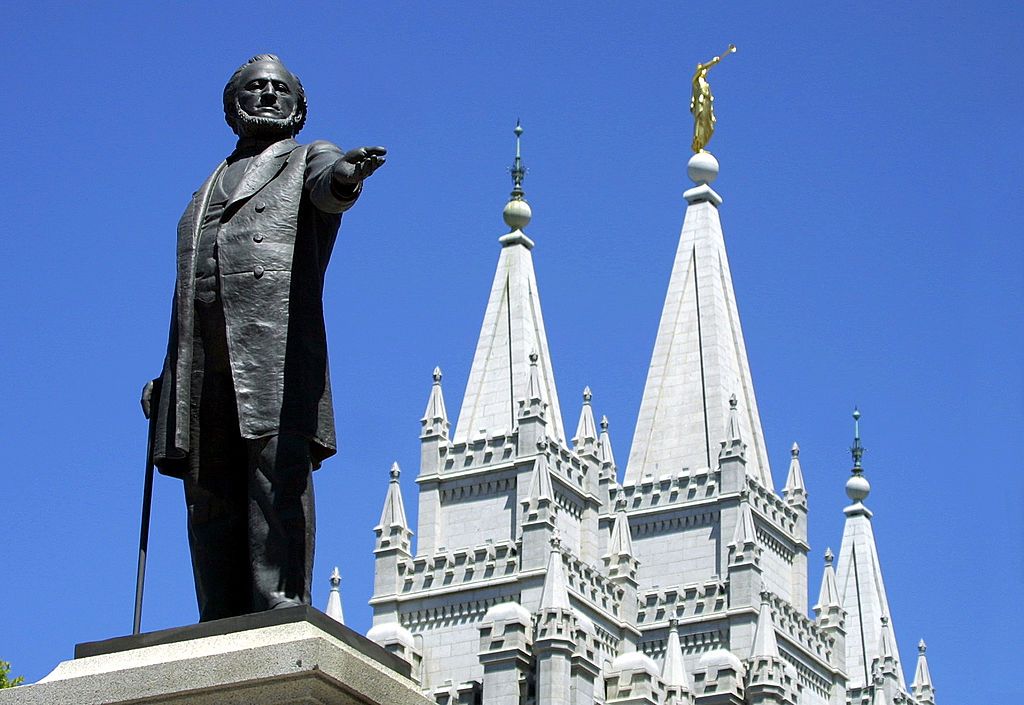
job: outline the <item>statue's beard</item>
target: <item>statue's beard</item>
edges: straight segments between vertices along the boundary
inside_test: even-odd
[[[242,110],[236,99],[235,105],[236,111],[236,125],[239,135],[258,139],[285,138],[293,135],[299,122],[299,110],[293,110],[292,114],[285,118],[277,118],[251,115]]]

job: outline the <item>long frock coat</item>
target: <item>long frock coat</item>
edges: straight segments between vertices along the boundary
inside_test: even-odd
[[[344,211],[354,203],[360,189],[342,199],[331,185],[331,167],[343,154],[335,144],[319,141],[303,146],[288,138],[268,147],[254,159],[225,206],[217,235],[219,282],[241,436],[250,440],[287,431],[309,437],[314,467],[337,451],[322,300],[324,277]],[[201,226],[213,186],[227,162],[222,163],[194,195],[177,228],[177,273],[167,354],[154,399],[152,458],[162,473],[179,477],[187,474],[190,443],[190,380],[192,372],[196,254]]]

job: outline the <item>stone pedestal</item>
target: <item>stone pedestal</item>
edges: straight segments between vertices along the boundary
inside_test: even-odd
[[[296,607],[128,637],[77,645],[74,660],[65,661],[38,683],[0,692],[0,705],[126,705],[130,703],[199,705],[433,705],[408,677],[409,665],[358,634],[311,607]]]

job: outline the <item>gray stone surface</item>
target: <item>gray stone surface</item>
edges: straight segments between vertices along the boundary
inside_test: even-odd
[[[421,695],[413,682],[312,623],[301,621],[119,651],[65,661],[37,684],[0,692],[0,705],[127,705],[133,703],[209,705],[428,705],[431,701]]]

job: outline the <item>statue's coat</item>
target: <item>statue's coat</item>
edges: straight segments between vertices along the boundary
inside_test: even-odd
[[[298,433],[310,439],[314,466],[337,451],[322,300],[324,277],[344,211],[354,203],[358,190],[344,200],[331,189],[331,166],[343,153],[334,145],[323,141],[300,146],[291,138],[272,144],[255,158],[226,204],[217,235],[219,280],[241,436],[253,439],[284,432]],[[221,164],[195,194],[179,223],[177,238],[177,274],[167,355],[161,375],[156,399],[153,459],[164,474],[180,476],[187,472],[190,443],[190,386],[194,331],[194,299],[197,244],[209,196],[225,163]]]

